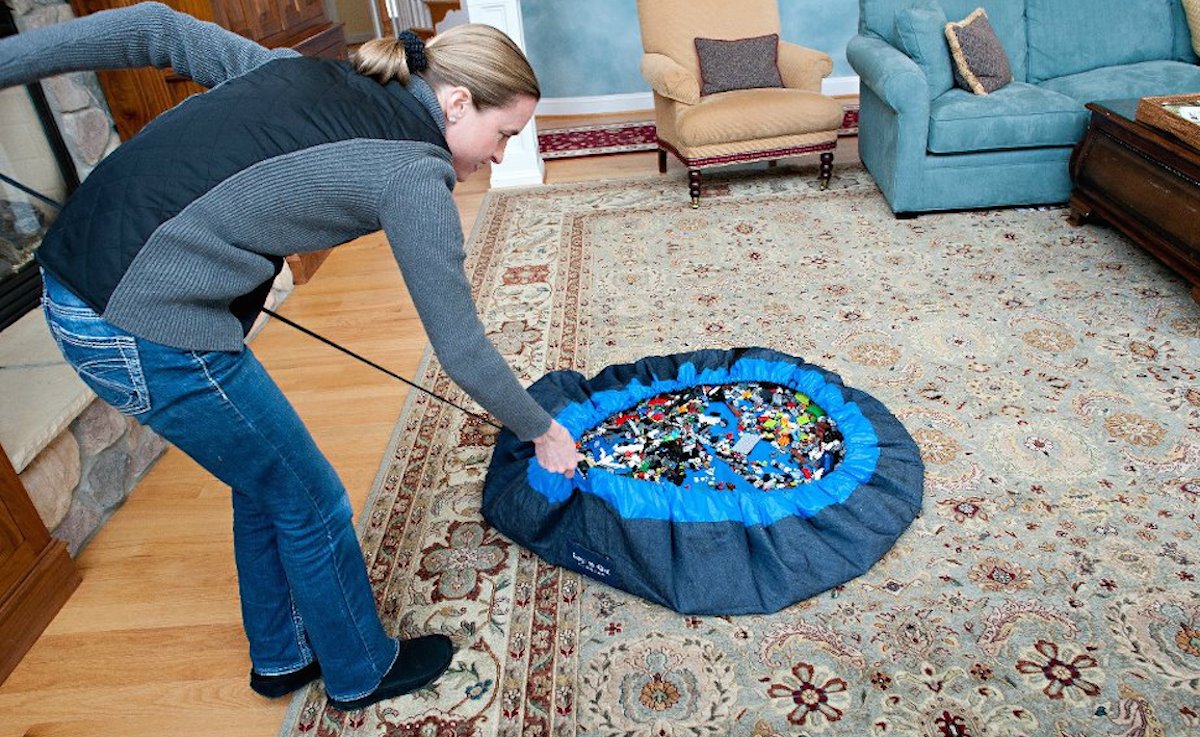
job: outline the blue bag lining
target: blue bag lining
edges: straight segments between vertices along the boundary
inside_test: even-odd
[[[576,491],[597,496],[610,504],[625,519],[652,519],[691,522],[739,521],[747,525],[769,525],[788,517],[810,518],[830,505],[844,502],[858,486],[871,482],[880,457],[879,440],[872,425],[856,403],[844,400],[842,385],[828,381],[824,373],[787,362],[744,357],[726,367],[698,369],[691,363],[681,363],[675,376],[659,378],[648,370],[619,389],[591,393],[586,400],[568,404],[555,417],[576,438],[618,413],[625,411],[647,398],[700,385],[729,384],[752,381],[778,384],[806,394],[835,421],[844,438],[845,455],[840,464],[823,478],[791,488],[766,491],[747,486],[724,492],[699,484],[686,489],[668,482],[652,482],[595,468],[569,479],[546,471],[532,457],[527,463],[527,484],[553,504],[563,502]]]

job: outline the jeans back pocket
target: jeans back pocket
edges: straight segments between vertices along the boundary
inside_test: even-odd
[[[43,306],[50,331],[65,359],[76,370],[80,377],[100,398],[124,415],[137,415],[150,409],[150,398],[135,338],[110,324],[81,302],[77,304],[63,304],[76,299],[57,299],[49,291],[43,299]]]

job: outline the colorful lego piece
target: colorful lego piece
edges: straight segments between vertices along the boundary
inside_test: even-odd
[[[730,385],[696,386],[677,393],[653,396],[585,433],[578,444],[585,455],[584,468],[598,467],[610,472],[655,482],[664,480],[689,488],[706,485],[718,491],[734,491],[740,482],[765,491],[792,487],[821,478],[834,469],[845,453],[841,435],[832,419],[806,395],[784,387],[763,382],[747,382]]]

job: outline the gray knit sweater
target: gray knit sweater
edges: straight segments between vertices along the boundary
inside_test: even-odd
[[[242,325],[228,310],[231,302],[252,292],[273,274],[270,258],[331,247],[380,229],[384,230],[435,352],[450,377],[524,441],[548,430],[551,417],[528,395],[484,333],[463,268],[465,254],[461,225],[452,195],[455,177],[447,150],[424,141],[347,137],[259,161],[203,192],[141,242],[100,310],[107,320],[140,337],[183,349],[241,351]],[[290,49],[269,50],[221,28],[178,13],[159,3],[143,3],[20,34],[0,43],[0,88],[70,71],[148,66],[169,67],[207,87],[215,87],[276,61],[298,56]],[[434,92],[415,76],[408,88],[444,131],[444,117]],[[87,276],[55,272],[69,287]],[[163,115],[187,115],[188,100]],[[276,135],[264,119],[261,135]],[[108,244],[86,243],[89,253]],[[93,174],[72,199],[80,198]]]

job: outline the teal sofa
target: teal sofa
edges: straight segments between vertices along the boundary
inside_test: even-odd
[[[1181,0],[860,0],[859,32],[848,44],[846,57],[860,77],[859,147],[861,158],[897,216],[933,211],[1066,202],[1070,193],[1068,162],[1073,147],[1085,131],[1089,116],[1085,102],[1200,91],[1200,74]],[[955,86],[948,48],[941,30],[946,19],[960,21],[978,7],[983,7],[1009,59],[1015,81],[988,95],[978,96]]]

